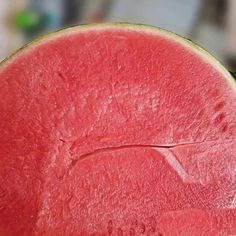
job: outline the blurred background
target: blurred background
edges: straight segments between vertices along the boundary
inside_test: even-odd
[[[212,53],[232,71],[236,71],[236,0],[0,0],[0,61],[29,41],[42,34],[69,26],[83,23],[117,21],[124,21],[148,24],[161,27],[175,32],[196,42]]]

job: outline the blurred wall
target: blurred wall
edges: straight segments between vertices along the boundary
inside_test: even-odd
[[[7,40],[8,36],[7,27],[5,21],[6,23],[7,14],[9,6],[9,1],[7,0],[0,0],[0,34],[0,61],[6,56],[8,52],[7,45]]]
[[[147,1],[139,0],[118,0],[120,1],[115,1],[109,15],[108,19],[112,21],[128,21],[153,25],[155,25],[180,34],[184,36],[188,36],[194,26],[200,10],[202,2],[201,0],[167,0],[151,0]]]

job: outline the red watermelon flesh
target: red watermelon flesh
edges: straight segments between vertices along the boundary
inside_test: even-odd
[[[205,211],[193,209],[188,210],[169,212],[162,215],[158,220],[158,222],[152,221],[150,222],[155,222],[159,228],[155,228],[155,230],[160,232],[159,235],[196,235],[201,236],[232,235],[236,235],[236,228],[235,224],[236,212],[232,210],[217,210]],[[148,221],[153,220],[152,218]]]
[[[236,87],[228,72],[202,50],[175,35],[154,28],[127,24],[105,24],[107,25],[82,26],[56,33],[34,43],[21,51],[0,66],[0,235],[159,235],[178,235],[189,230],[190,224],[196,220],[196,224],[190,235],[222,235],[232,234],[236,224],[235,210],[236,204]],[[200,233],[203,223],[198,218],[206,220],[210,223]],[[151,227],[149,218],[156,222],[156,231]]]

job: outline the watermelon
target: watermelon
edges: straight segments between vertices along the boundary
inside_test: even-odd
[[[187,40],[169,32],[154,27],[121,23],[113,23],[74,27],[51,34],[33,42],[2,63],[0,69],[0,235],[8,236],[51,235],[132,235],[221,235],[236,234],[236,86],[231,76],[219,62],[202,49]]]

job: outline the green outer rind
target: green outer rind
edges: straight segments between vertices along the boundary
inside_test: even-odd
[[[27,44],[18,50],[10,56],[4,59],[0,64],[0,69],[2,69],[19,55],[34,47],[47,42],[63,36],[67,34],[72,34],[80,32],[86,32],[89,30],[104,30],[110,28],[115,29],[124,29],[136,31],[140,31],[154,34],[158,34],[171,39],[182,44],[184,46],[188,48],[200,56],[204,60],[209,63],[223,75],[224,77],[236,91],[236,83],[234,79],[227,69],[211,54],[203,48],[188,39],[170,31],[165,30],[158,27],[149,25],[124,22],[113,22],[111,23],[103,23],[83,24],[63,29],[44,35],[33,41]]]

